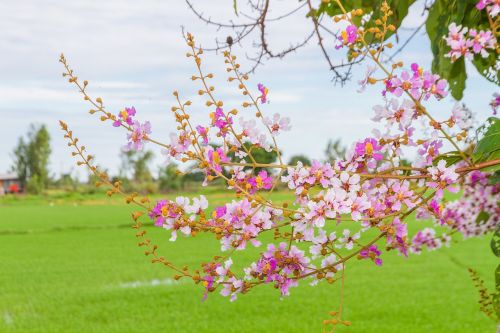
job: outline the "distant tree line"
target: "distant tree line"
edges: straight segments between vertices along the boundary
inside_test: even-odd
[[[96,178],[89,174],[88,181],[82,182],[70,172],[62,174],[58,177],[50,176],[49,162],[51,150],[49,133],[45,125],[36,125],[32,124],[25,136],[20,137],[12,153],[13,161],[12,169],[18,176],[23,190],[29,193],[39,194],[49,188],[63,189],[74,192],[78,191],[93,192],[98,191],[94,186]],[[174,161],[160,167],[155,175],[151,168],[155,154],[147,149],[143,151],[134,151],[120,152],[121,164],[118,173],[114,179],[123,181],[124,189],[138,192],[149,193],[160,191],[171,191],[188,190],[197,186],[204,178],[204,174],[193,167],[188,167],[185,173],[179,171],[178,166]],[[324,152],[324,160],[330,162],[338,158],[343,158],[346,151],[340,140],[330,140]],[[277,152],[268,152],[263,148],[254,149],[253,155],[258,163],[267,164],[275,163],[277,159]],[[296,165],[299,161],[304,165],[312,165],[309,157],[303,154],[290,156],[288,165]],[[250,163],[249,158],[243,158],[246,162]]]

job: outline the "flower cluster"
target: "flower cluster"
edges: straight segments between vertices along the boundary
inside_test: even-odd
[[[304,252],[300,250],[295,246],[288,247],[287,243],[281,242],[278,247],[273,244],[269,244],[266,251],[262,254],[260,259],[256,262],[251,264],[245,271],[245,275],[246,279],[256,279],[265,283],[274,283],[275,287],[279,289],[283,297],[289,295],[289,288],[297,286],[297,277],[308,272],[309,258],[305,257]]]
[[[113,127],[118,127],[122,125],[122,123],[125,123],[130,126],[133,125],[134,121],[133,120],[133,116],[135,116],[136,112],[135,107],[126,107],[117,115],[117,119],[113,122]]]
[[[495,18],[500,12],[500,2],[497,0],[478,0],[480,1],[476,4],[476,8],[479,10],[483,10],[486,8],[487,11],[490,16],[490,17]]]
[[[128,151],[131,150],[141,150],[144,144],[147,140],[150,133],[151,135],[151,126],[149,121],[147,121],[142,124],[138,121],[134,121],[131,127],[131,132],[127,135],[128,143],[124,146],[124,150]]]
[[[489,56],[489,50],[495,50],[496,46],[496,38],[490,30],[482,31],[484,30],[478,31],[475,29],[469,29],[460,25],[457,26],[455,23],[451,23],[448,28],[450,32],[444,38],[447,44],[452,49],[445,56],[450,57],[452,62],[456,61],[462,56],[468,60],[472,60],[474,56],[478,54],[485,58]]]
[[[397,71],[404,64],[398,63],[387,69],[377,58],[383,48],[366,49],[364,54],[386,73],[380,78],[374,78],[374,69],[369,67],[364,84],[380,84],[385,103],[374,107],[374,120],[381,124],[380,128],[354,142],[347,150],[344,156],[328,162],[312,161],[311,166],[285,164],[277,143],[279,134],[291,128],[289,119],[278,114],[267,116],[264,111],[268,90],[260,83],[254,91],[247,86],[248,75],[241,73],[235,56],[228,51],[224,55],[229,82],[235,82],[244,99],[240,106],[229,109],[216,96],[215,88],[209,82],[213,74],[205,75],[201,63],[203,50],[195,45],[194,36],[187,34],[187,43],[190,49],[187,56],[194,59],[198,74],[191,78],[200,84],[199,95],[207,97],[205,104],[209,109],[203,121],[195,122],[189,115],[190,101],[182,102],[176,92],[177,104],[172,110],[178,131],[170,136],[170,143],[161,143],[151,137],[151,125],[132,119],[136,109],[125,109],[118,119],[99,109],[105,120],[112,120],[129,132],[127,149],[141,149],[145,142],[160,144],[166,155],[204,172],[204,186],[217,181],[229,190],[224,202],[211,207],[204,196],[189,198],[180,196],[172,200],[160,200],[152,205],[146,199],[138,201],[133,194],[126,200],[136,203],[147,212],[154,225],[168,230],[172,241],[176,240],[179,232],[186,237],[194,237],[201,233],[212,234],[220,246],[222,254],[202,264],[198,269],[178,268],[156,254],[156,247],[146,253],[156,255],[152,262],[160,262],[178,272],[177,278],[188,278],[203,286],[204,296],[216,291],[232,300],[260,285],[271,284],[284,296],[303,279],[314,285],[322,281],[333,283],[343,277],[344,269],[351,258],[371,261],[380,267],[385,251],[392,250],[403,256],[421,252],[423,248],[435,249],[450,242],[450,233],[459,233],[466,237],[485,234],[498,226],[500,213],[498,206],[499,184],[491,184],[492,173],[477,171],[486,165],[474,165],[463,144],[472,125],[470,114],[463,105],[456,105],[449,113],[433,117],[424,104],[433,95],[438,101],[447,95],[447,81],[413,63],[408,71]],[[234,254],[251,246],[263,249],[251,264],[239,270],[233,267]],[[434,228],[426,228],[409,235],[408,224],[414,211],[417,219],[429,219],[446,232],[439,236]],[[342,46],[358,43],[365,37],[351,19],[341,38]],[[277,200],[273,192],[280,187],[291,193],[292,200]],[[262,162],[256,152],[263,150],[271,154],[275,160]],[[459,160],[454,162],[446,159],[450,144]],[[447,201],[447,192],[463,192],[458,200]],[[122,192],[120,185],[106,180],[112,187],[111,195]],[[73,82],[77,80],[67,65],[67,73]],[[91,164],[80,151],[75,155],[83,156],[86,165]],[[254,119],[243,118],[250,114],[256,114]],[[386,20],[379,25],[389,29]],[[254,112],[241,112],[252,107]],[[412,153],[417,157],[409,162]],[[133,216],[137,223],[140,214]]]
[[[426,100],[433,96],[439,99],[446,97],[447,93],[446,89],[448,83],[437,74],[433,74],[429,71],[424,71],[418,64],[414,63],[411,66],[411,71],[404,70],[400,75],[393,75],[389,78],[385,80],[385,89],[383,92],[384,97],[388,92],[398,97],[402,96],[404,92],[408,93],[412,98],[418,100],[422,99]]]

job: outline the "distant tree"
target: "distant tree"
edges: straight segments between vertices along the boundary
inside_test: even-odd
[[[262,148],[253,148],[251,152],[256,162],[262,164],[270,164],[276,162],[277,158],[277,154],[274,150],[269,152]],[[244,159],[245,163],[252,163],[251,157],[247,156]],[[244,144],[249,150],[252,145],[248,142],[245,142]],[[259,171],[264,168],[255,168],[256,173],[257,172]],[[246,170],[252,168],[250,167],[245,167],[244,169]],[[230,154],[228,155],[231,157],[234,155]]]
[[[345,146],[343,145],[342,144],[340,139],[337,139],[334,141],[330,139],[327,144],[327,146],[325,150],[325,158],[327,162],[331,162],[337,159],[341,159],[345,157],[346,150],[347,150]]]
[[[178,173],[177,165],[175,163],[171,163],[166,166],[161,168],[160,168],[158,176],[158,185],[160,190],[168,191],[173,190],[178,190],[184,187],[184,180],[182,174]]]
[[[154,153],[151,151],[127,151],[122,153],[121,177],[125,178],[131,174],[132,180],[139,183],[151,181],[153,179],[151,171],[149,167],[150,163],[154,157]]]
[[[288,165],[295,166],[299,161],[303,163],[302,164],[306,166],[310,166],[311,164],[311,163],[310,159],[306,156],[302,154],[298,154],[300,155],[295,155],[291,157],[288,163]]]
[[[35,193],[39,193],[45,189],[49,183],[49,170],[48,168],[51,151],[50,144],[50,136],[45,125],[41,125],[37,126],[32,124],[27,135],[27,141],[20,137],[18,143],[13,152],[14,162],[12,169],[17,173],[22,185],[29,191]]]
[[[27,151],[28,147],[23,137],[19,137],[17,146],[14,148],[13,155],[14,163],[11,169],[18,174],[17,175],[19,178],[22,188],[25,188],[29,176],[28,155]]]

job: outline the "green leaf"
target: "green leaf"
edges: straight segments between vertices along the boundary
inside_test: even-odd
[[[494,117],[487,118],[486,126],[480,127],[487,130],[486,131],[483,136],[478,142],[473,152],[473,161],[476,163],[480,162],[484,162],[500,158],[500,122],[498,118]],[[494,167],[491,171],[496,171]]]
[[[487,222],[490,217],[490,214],[488,212],[482,211],[478,214],[478,215],[475,222],[476,222],[477,225],[479,225]]]
[[[433,165],[437,165],[440,160],[445,160],[446,162],[446,166],[448,167],[462,160],[462,158],[459,152],[457,151],[451,151],[446,153],[445,153],[438,156],[433,160]]]
[[[237,0],[233,0],[233,9],[236,16],[240,16],[238,15],[237,4]]]
[[[495,185],[499,183],[500,183],[500,171],[496,170],[494,174],[490,175],[489,179],[488,180],[488,184],[491,185]]]
[[[492,252],[496,255],[494,256],[500,257],[500,225],[495,231],[491,240],[490,247],[491,245]]]

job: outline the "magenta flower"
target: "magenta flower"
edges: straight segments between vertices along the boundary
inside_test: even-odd
[[[198,133],[201,137],[203,140],[203,144],[206,145],[208,144],[208,128],[200,125],[199,124],[196,128],[196,129]]]
[[[305,256],[303,251],[294,246],[288,247],[287,243],[283,242],[277,247],[273,244],[269,244],[266,250],[258,261],[245,270],[247,278],[256,278],[267,283],[274,282],[275,286],[280,290],[283,296],[289,295],[289,288],[298,285],[297,281],[292,277],[305,273],[310,259]]]
[[[256,177],[252,177],[248,179],[248,184],[251,185],[250,192],[253,193],[258,190],[264,189],[267,190],[271,189],[271,188],[273,184],[273,178],[269,175],[268,174],[266,170],[261,170]]]
[[[174,219],[178,217],[180,213],[179,207],[175,203],[171,201],[165,200],[159,200],[155,205],[148,215],[152,219],[155,221],[155,226],[161,227],[165,223],[167,219]]]
[[[379,258],[382,252],[378,249],[377,245],[373,244],[367,248],[362,249],[359,254],[359,258],[362,259],[369,259],[373,261],[376,265],[381,266],[383,261]]]
[[[127,137],[129,141],[125,147],[124,145],[124,150],[128,151],[131,150],[138,150],[136,151],[143,149],[144,141],[148,139],[148,135],[151,134],[151,126],[148,120],[144,124],[140,124],[138,121],[134,121],[132,127],[132,131]]]
[[[267,102],[268,88],[266,88],[263,84],[259,83],[258,85],[258,89],[261,93],[260,99],[262,104]]]
[[[132,118],[136,113],[135,107],[125,107],[117,116],[117,120],[114,121],[113,124],[114,127],[118,127],[121,126],[122,122],[124,122],[130,126],[133,125],[133,118]]]
[[[215,150],[211,148],[207,151],[207,159],[211,168],[217,172],[222,172],[222,168],[220,164],[225,162],[229,162],[229,158],[226,155],[223,149],[223,148],[220,147],[216,149]]]
[[[211,125],[218,128],[220,133],[224,138],[229,130],[229,126],[233,123],[232,118],[233,117],[227,117],[224,113],[222,108],[217,107],[215,112],[210,113],[210,117],[212,121]]]
[[[344,46],[355,43],[357,39],[357,27],[354,25],[349,25],[345,30],[341,32],[340,36],[336,37],[340,42],[340,44],[336,46],[336,49],[340,49]]]
[[[392,247],[396,249],[402,254],[406,257],[408,254],[408,246],[406,240],[408,234],[407,229],[407,225],[398,218],[400,217],[395,217],[388,230],[387,237],[387,241]]]
[[[374,160],[379,161],[383,159],[383,154],[379,152],[382,150],[382,146],[379,145],[377,140],[373,138],[366,138],[363,142],[359,142],[356,144],[355,151],[358,156],[376,159]]]

